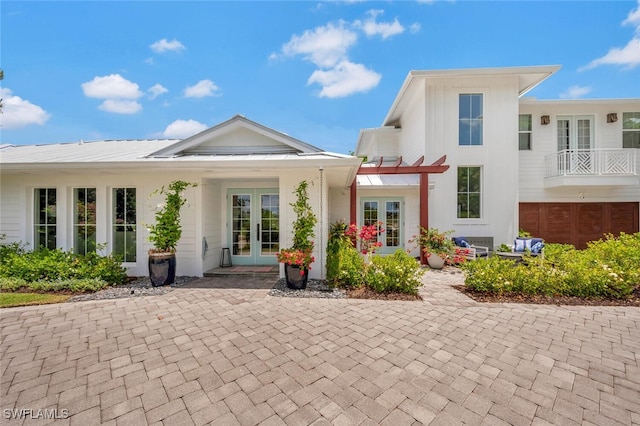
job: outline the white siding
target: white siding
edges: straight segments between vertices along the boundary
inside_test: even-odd
[[[622,148],[622,112],[640,111],[640,101],[619,100],[619,102],[607,100],[567,101],[537,101],[530,99],[523,99],[520,103],[520,114],[532,114],[532,151],[519,151],[519,202],[530,202],[563,201],[569,202],[588,201],[598,202],[625,201],[640,201],[640,185],[610,186],[585,186],[545,188],[545,156],[557,152],[557,129],[556,120],[558,116],[594,116],[594,132],[592,144],[595,149],[610,148]],[[606,123],[607,113],[617,113],[618,119],[616,123]],[[541,125],[541,115],[550,115],[549,125]],[[636,167],[640,167],[640,150],[636,150]]]
[[[93,175],[84,174],[12,175],[3,175],[2,190],[1,233],[6,233],[11,238],[7,241],[21,241],[29,244],[29,248],[33,248],[33,188],[57,188],[57,246],[65,250],[71,249],[73,244],[72,231],[72,188],[97,188],[97,231],[98,243],[111,243],[111,187],[131,187],[137,189],[137,262],[129,267],[128,274],[132,276],[143,276],[148,274],[147,265],[147,251],[151,248],[145,224],[153,224],[155,207],[161,202],[159,196],[148,198],[150,193],[176,178],[198,183],[198,178],[190,175],[174,176],[148,174],[130,175],[104,175],[97,173]],[[177,248],[177,275],[201,275],[202,270],[200,252],[196,253],[195,247],[196,235],[196,213],[200,208],[195,196],[201,188],[190,189],[186,192],[189,204],[182,209],[183,234]],[[8,203],[5,209],[5,200],[16,200]],[[111,245],[106,251],[111,252]]]
[[[517,232],[517,210],[518,186],[516,177],[518,172],[518,156],[517,147],[518,77],[487,78],[463,78],[435,79],[429,83],[427,90],[426,141],[425,164],[430,164],[443,155],[447,155],[446,164],[451,168],[443,174],[432,174],[428,179],[436,185],[429,195],[429,225],[443,230],[453,230],[457,236],[492,236],[497,245],[512,240]],[[483,146],[458,146],[458,99],[460,93],[483,93]],[[458,166],[477,166],[482,168],[482,217],[478,219],[457,219],[457,170]]]

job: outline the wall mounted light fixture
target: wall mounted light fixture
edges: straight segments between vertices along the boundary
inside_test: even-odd
[[[607,116],[607,123],[613,123],[617,121],[618,120],[617,113],[608,113]]]
[[[548,125],[550,122],[550,116],[548,115],[544,115],[542,116],[541,117],[541,125]]]

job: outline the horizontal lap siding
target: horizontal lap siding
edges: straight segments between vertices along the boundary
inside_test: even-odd
[[[639,202],[613,202],[609,203],[519,203],[519,218],[520,228],[530,232],[533,236],[543,238],[546,242],[572,244],[578,248],[586,248],[586,242],[601,239],[605,233],[619,234],[620,232],[633,233],[640,231],[639,222]]]

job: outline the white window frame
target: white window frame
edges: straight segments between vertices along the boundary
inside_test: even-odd
[[[472,91],[462,92],[458,93],[458,146],[463,146],[467,147],[474,146],[484,146],[484,117],[485,101],[485,97],[484,93],[480,92]],[[461,137],[462,134],[460,130],[461,124],[463,120],[461,116],[460,105],[462,95],[463,96],[481,96],[481,104],[482,112],[479,118],[469,118],[470,123],[480,123],[481,128],[480,131],[480,143],[476,144],[472,143],[473,141],[471,137],[469,139],[470,144],[462,144]],[[472,135],[471,129],[474,127],[470,124],[469,127],[470,135]]]
[[[378,235],[378,241],[382,243],[382,245],[376,253],[385,254],[391,254],[400,249],[404,249],[404,198],[402,197],[363,197],[360,201],[360,226],[365,225],[365,202],[378,202],[378,221],[382,222],[382,228],[386,231]],[[399,203],[399,225],[398,246],[387,246],[387,220],[386,215],[388,202]]]
[[[632,120],[633,119],[640,119],[640,112],[637,112],[629,111],[627,112],[623,112],[622,131],[623,138],[622,143],[622,148],[632,149],[635,148],[637,149],[640,148],[640,144],[639,146],[624,147],[624,134],[627,133],[636,133],[639,135],[638,138],[640,138],[640,132],[640,128],[625,128],[625,124],[626,122],[625,118],[625,114],[633,114]]]
[[[482,166],[476,165],[459,165],[456,169],[456,179],[455,212],[455,216],[457,221],[469,221],[475,223],[484,219],[484,206],[483,197],[485,192],[483,187],[484,183],[484,171]],[[479,195],[479,217],[460,217],[460,211],[458,202],[458,198],[460,194],[469,194],[472,192],[458,192],[458,187],[459,183],[458,178],[460,168],[475,168],[479,169],[479,174],[480,178],[478,195]]]
[[[129,190],[134,188],[136,192],[136,198],[135,203],[136,207],[135,220],[136,218],[135,229],[135,240],[136,248],[134,261],[127,261],[123,255],[123,260],[122,264],[128,267],[135,267],[140,257],[139,255],[141,246],[140,241],[141,236],[140,209],[140,204],[139,189],[133,185],[120,185],[118,186],[110,187],[108,192],[109,204],[110,207],[109,212],[109,220],[108,239],[110,242],[110,249],[111,253],[115,253],[115,249],[114,226],[116,226],[115,219],[115,207],[116,200],[114,192],[119,189]]]
[[[532,128],[533,124],[532,119],[532,114],[519,114],[518,119],[518,147],[519,151],[532,151]],[[527,116],[529,120],[529,130],[522,130],[520,126],[522,122],[520,117]],[[521,145],[520,137],[525,134],[528,135],[528,147],[524,149]]]

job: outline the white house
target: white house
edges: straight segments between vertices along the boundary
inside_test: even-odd
[[[310,200],[318,219],[312,278],[324,277],[326,239],[330,224],[341,219],[360,224],[383,222],[382,254],[402,249],[419,254],[410,241],[422,226],[454,231],[459,236],[491,238],[494,246],[514,241],[520,227],[550,242],[572,243],[579,247],[605,233],[640,231],[640,99],[540,101],[523,96],[557,71],[559,66],[420,71],[410,71],[379,128],[361,130],[353,156],[330,153],[237,115],[231,119],[184,140],[135,140],[0,147],[0,234],[6,234],[6,240],[84,251],[94,242],[106,245],[102,251],[123,254],[129,275],[147,275],[148,232],[145,224],[152,224],[159,199],[149,194],[176,178],[199,184],[187,191],[189,205],[183,208],[183,236],[178,245],[178,275],[200,276],[218,266],[222,248],[229,247],[234,265],[276,264],[275,252],[291,244],[293,190],[302,179],[310,182]]]
[[[366,157],[370,163],[410,165],[422,159],[429,165],[445,154],[449,171],[428,175],[428,183],[421,186],[415,175],[358,176],[356,210],[351,213],[352,220],[365,221],[377,209],[378,218],[390,217],[388,207],[400,206],[400,233],[405,245],[421,224],[453,231],[459,236],[492,238],[495,245],[512,243],[521,228],[550,242],[570,243],[582,248],[588,241],[601,238],[603,233],[638,232],[640,191],[640,99],[540,101],[523,97],[527,92],[557,71],[559,66],[527,67],[424,71],[413,71],[409,73],[380,128],[361,130],[355,155]]]
[[[188,204],[182,210],[183,235],[177,248],[177,274],[201,276],[218,265],[222,247],[229,247],[234,265],[277,265],[276,252],[292,243],[291,225],[295,217],[290,205],[294,200],[293,190],[302,179],[309,182],[310,202],[318,218],[315,258],[310,277],[318,277],[324,272],[324,245],[330,208],[328,195],[330,189],[348,187],[354,178],[361,160],[355,157],[326,152],[282,133],[273,130],[238,115],[227,121],[184,140],[133,140],[4,147],[0,150],[1,186],[0,233],[6,234],[6,240],[27,242],[32,247],[45,246],[82,251],[93,242],[106,244],[105,253],[116,252],[124,256],[129,276],[147,275],[148,232],[144,224],[152,224],[159,198],[149,196],[153,191],[177,178],[199,184],[187,191]]]

